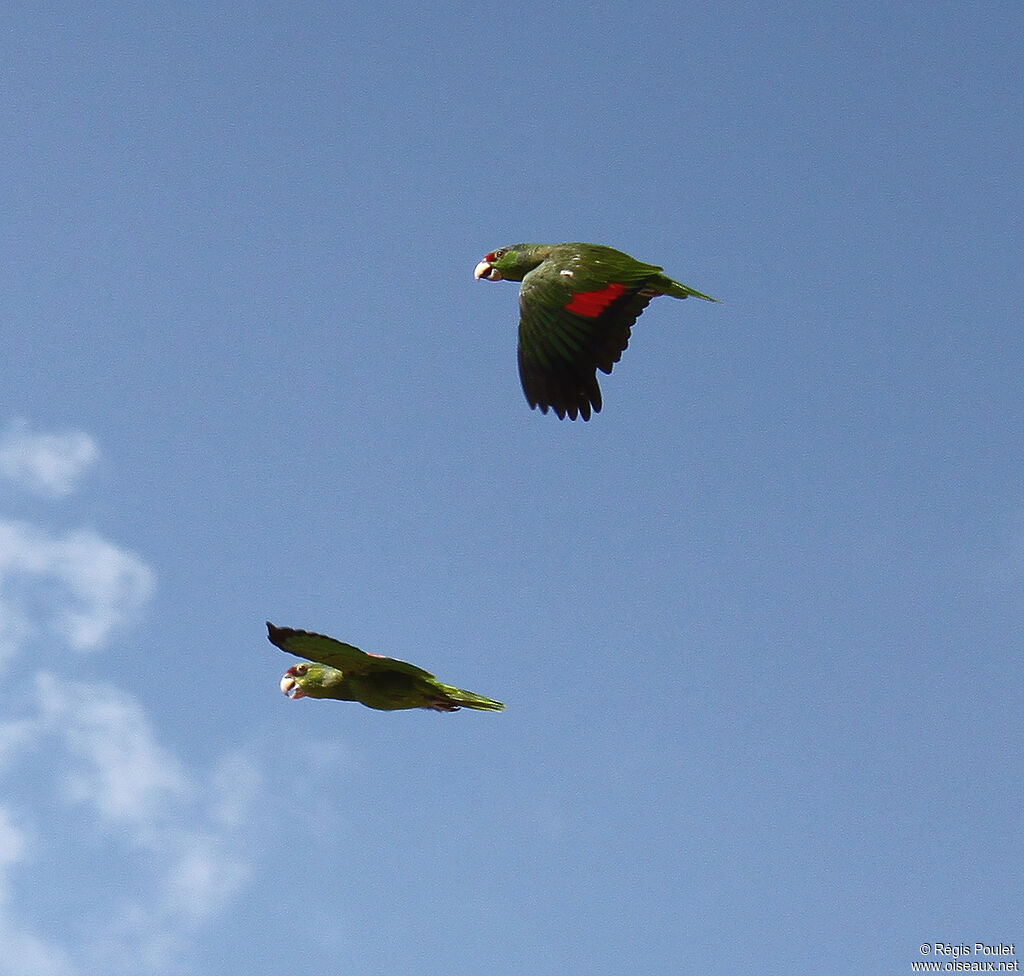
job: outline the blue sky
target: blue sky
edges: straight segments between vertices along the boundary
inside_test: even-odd
[[[0,171],[4,172],[0,472],[0,656],[9,688],[0,717],[0,975],[283,973],[560,974],[907,972],[922,943],[1021,942],[1024,543],[1024,412],[1021,405],[1023,17],[1019,3],[574,3],[566,5],[12,3],[0,15]],[[528,410],[515,373],[516,286],[472,280],[483,253],[517,241],[592,240],[622,248],[724,303],[654,301],[604,389],[605,409],[587,425]],[[267,618],[415,662],[447,681],[507,702],[506,713],[378,713],[353,704],[285,700],[277,683],[289,661],[265,640]]]

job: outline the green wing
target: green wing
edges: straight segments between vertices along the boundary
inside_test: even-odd
[[[267,621],[268,639],[280,649],[304,659],[318,662],[348,674],[364,674],[386,671],[399,672],[421,678],[434,679],[433,675],[415,666],[399,660],[367,653],[351,645],[324,635],[286,628],[279,628]]]
[[[562,266],[546,261],[525,276],[520,290],[519,371],[524,393],[531,406],[555,410],[559,417],[582,415],[584,421],[601,408],[601,392],[595,375],[597,368],[609,374],[628,344],[632,326],[655,294],[642,286],[661,269],[634,261],[632,267],[603,267],[594,270],[583,262]]]

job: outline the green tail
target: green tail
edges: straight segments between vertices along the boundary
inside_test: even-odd
[[[500,711],[505,709],[504,704],[477,694],[450,686],[443,685],[444,690],[449,697],[452,704],[461,707],[489,711]]]
[[[650,283],[659,289],[661,294],[682,299],[689,297],[694,297],[718,304],[718,300],[706,295],[663,275],[660,275]]]

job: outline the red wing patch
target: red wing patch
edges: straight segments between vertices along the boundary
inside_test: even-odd
[[[610,304],[620,297],[628,290],[626,285],[613,282],[600,289],[594,291],[577,293],[564,307],[566,311],[576,315],[588,318],[596,318],[602,314]]]

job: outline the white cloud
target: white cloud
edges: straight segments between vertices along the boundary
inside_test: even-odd
[[[23,832],[12,823],[9,812],[0,806],[0,869],[6,868],[9,864],[16,863],[22,860],[26,844],[26,838]]]
[[[130,831],[136,844],[146,845],[166,814],[172,814],[191,797],[192,787],[178,759],[156,743],[149,724],[138,701],[107,686],[60,681],[47,672],[36,676],[36,691],[44,726],[59,735],[71,761],[64,765],[63,791],[68,802],[89,805],[106,825]]]
[[[26,860],[29,847],[29,839],[25,831],[16,826],[9,811],[0,806],[0,976],[74,976],[76,970],[64,952],[26,930],[11,917],[12,885],[8,877],[13,866]]]
[[[110,685],[67,680],[41,672],[33,683],[38,712],[33,719],[0,724],[0,743],[20,744],[18,761],[33,766],[39,753],[45,753],[57,779],[49,784],[58,802],[49,809],[70,824],[59,844],[47,850],[48,860],[76,857],[68,841],[97,828],[106,842],[98,847],[86,844],[85,856],[114,857],[113,864],[98,866],[97,875],[119,879],[106,891],[97,884],[88,904],[75,906],[80,937],[72,952],[46,942],[12,917],[10,906],[0,901],[0,960],[18,958],[10,953],[25,950],[40,960],[35,969],[18,968],[16,972],[41,976],[72,976],[75,972],[153,973],[180,968],[192,933],[223,910],[249,877],[251,844],[248,835],[261,782],[255,763],[244,755],[230,755],[204,777],[189,772],[179,758],[159,743],[138,699]],[[0,807],[0,898],[13,887],[4,878],[4,867],[23,859],[29,847],[24,833],[3,817]],[[60,885],[60,877],[40,879],[36,871],[36,884]],[[0,976],[9,973],[0,961]]]
[[[13,678],[10,716],[0,727],[0,835],[0,976],[69,976],[156,973],[185,968],[192,934],[223,910],[249,877],[253,813],[261,786],[256,762],[244,755],[229,755],[207,771],[196,771],[159,741],[141,700],[114,684],[78,682],[64,676],[73,662],[66,650],[89,651],[107,645],[115,629],[133,621],[154,590],[154,572],[136,555],[87,530],[56,532],[35,524],[0,518],[0,663],[31,646],[56,673],[41,672],[37,661]],[[85,433],[34,435],[20,422],[0,436],[0,475],[53,499],[69,494],[98,456],[96,445]]]
[[[0,724],[0,773],[12,758],[20,754],[27,746],[31,746],[31,742],[36,730],[36,722],[29,720],[11,720]]]
[[[92,531],[82,530],[56,535],[26,522],[0,520],[0,661],[16,652],[29,638],[40,633],[63,638],[72,648],[85,652],[105,644],[114,629],[128,622],[148,600],[154,588],[154,573],[137,556],[110,543]]]
[[[220,912],[248,878],[250,865],[233,846],[231,834],[220,832],[203,833],[192,831],[172,862],[165,877],[161,901],[162,912],[167,919],[190,925],[201,923]]]
[[[33,434],[24,420],[15,420],[0,438],[0,476],[11,480],[27,490],[47,498],[58,499],[74,491],[83,476],[99,459],[99,451],[95,442],[87,433],[80,431],[69,431],[62,433]]]
[[[10,923],[6,917],[4,906],[0,904],[0,945],[3,951],[0,957],[0,976],[75,976],[79,971],[72,963],[64,951]]]

